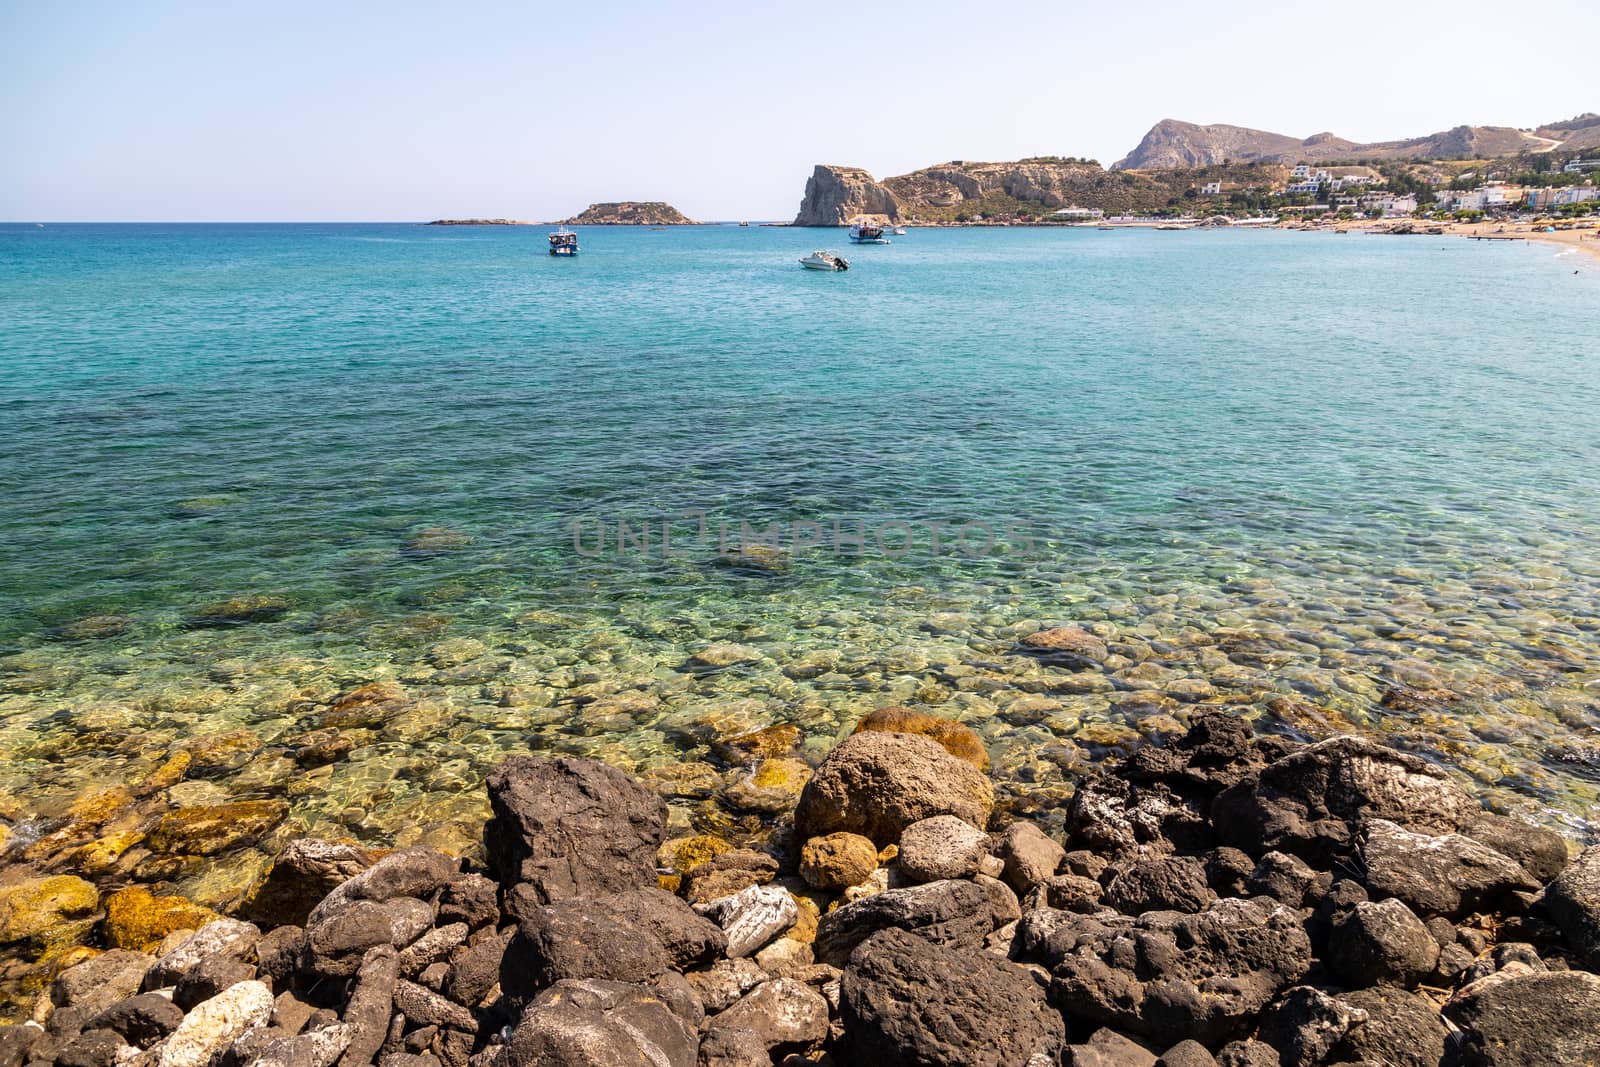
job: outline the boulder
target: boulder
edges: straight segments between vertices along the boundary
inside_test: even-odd
[[[1374,897],[1397,897],[1419,914],[1455,918],[1488,905],[1513,892],[1534,892],[1540,887],[1514,860],[1495,850],[1459,834],[1430,835],[1409,831],[1386,819],[1369,820],[1361,839],[1360,854],[1365,870],[1363,882]]]
[[[395,989],[398,981],[398,955],[391,946],[380,946],[369,951],[360,964],[342,1020],[348,1028],[347,1045],[338,1067],[364,1067],[372,1062],[388,1034]]]
[[[650,934],[659,942],[672,966],[681,970],[713,960],[726,952],[728,937],[718,925],[701,916],[679,898],[656,887],[616,893],[602,899],[601,903],[614,917]]]
[[[802,1047],[819,1043],[828,1035],[829,1009],[826,1000],[806,984],[789,978],[777,978],[759,985],[716,1017],[716,1026],[751,1030],[759,1035],[769,1050],[784,1047]]]
[[[500,971],[506,950],[515,931],[486,928],[474,935],[465,948],[457,952],[452,959],[442,986],[442,992],[456,1002],[465,1005],[477,1005],[487,996],[500,980]]]
[[[852,733],[875,732],[887,732],[912,734],[926,737],[938,743],[952,755],[969,763],[981,772],[988,772],[991,758],[978,735],[970,728],[953,720],[899,706],[874,710],[860,719]]]
[[[773,880],[779,868],[779,862],[771,855],[751,849],[735,849],[717,855],[696,867],[689,877],[684,889],[685,896],[692,904],[702,904],[728,896],[755,885],[765,885]]]
[[[901,873],[913,882],[930,882],[947,879],[967,878],[977,873],[983,860],[988,854],[989,837],[985,832],[952,815],[941,815],[918,821],[906,827],[901,834],[896,862]]]
[[[873,934],[889,928],[909,931],[935,943],[977,950],[996,925],[989,893],[970,881],[945,880],[912,887],[891,889],[864,897],[823,914],[818,926],[814,949],[818,961],[842,968],[855,948]]]
[[[206,1067],[215,1056],[252,1028],[265,1026],[270,1018],[274,1003],[273,996],[265,984],[252,980],[237,984],[192,1009],[177,1028],[160,1047],[155,1067]]]
[[[1459,831],[1465,836],[1510,858],[1542,885],[1553,879],[1567,866],[1569,859],[1566,839],[1553,831],[1532,825],[1523,820],[1485,811],[1464,825]]]
[[[378,857],[377,853],[352,843],[300,838],[289,842],[240,907],[239,914],[242,918],[271,926],[304,925],[314,906],[342,883],[368,869]]]
[[[113,949],[63,970],[50,984],[50,1002],[58,1008],[67,1007],[80,1009],[85,1019],[119,1001],[137,993],[154,959],[151,955],[125,950]]]
[[[113,947],[136,950],[149,950],[156,947],[171,933],[181,930],[194,930],[220,917],[215,911],[196,904],[181,896],[155,896],[141,886],[130,886],[110,895],[106,901],[106,917],[103,928],[106,939]]]
[[[1216,1060],[1205,1046],[1191,1039],[1186,1039],[1166,1050],[1158,1062],[1158,1067],[1216,1067]]]
[[[1107,904],[1128,915],[1137,915],[1156,910],[1190,912],[1200,911],[1216,898],[1209,887],[1204,862],[1198,858],[1170,856],[1122,865],[1105,888],[1104,900]]]
[[[380,946],[400,948],[409,944],[430,928],[433,912],[425,902],[411,897],[398,897],[381,902],[366,900],[347,901],[336,909],[320,916],[314,911],[305,935],[306,951],[310,954],[312,967],[320,974],[331,977],[346,977],[356,972],[367,950]]]
[[[858,884],[866,880],[877,866],[878,850],[871,840],[858,834],[840,832],[811,838],[802,847],[799,863],[799,874],[806,883],[816,889],[835,890]]]
[[[1139,1043],[1109,1028],[1102,1027],[1094,1032],[1085,1043],[1068,1046],[1065,1062],[1072,1067],[1156,1067],[1158,1060],[1156,1055]]]
[[[1196,804],[1160,782],[1137,787],[1123,778],[1103,773],[1092,775],[1080,782],[1068,807],[1067,823],[1071,838],[1081,847],[1106,856],[1159,854],[1179,849],[1198,853],[1213,846],[1215,837],[1209,820]]]
[[[494,881],[480,874],[473,873],[461,876],[447,883],[440,891],[436,908],[436,921],[441,925],[459,922],[464,923],[473,930],[498,921],[500,917],[498,886]]]
[[[860,833],[880,845],[895,843],[906,826],[937,815],[952,814],[978,827],[985,826],[993,806],[993,788],[987,777],[970,764],[955,757],[931,740],[906,734],[869,732],[852,735],[830,752],[802,792],[795,814],[796,829],[804,838],[841,831]]]
[[[1168,1044],[1190,1037],[1211,1045],[1233,1036],[1280,992],[1304,976],[1311,963],[1310,942],[1296,914],[1278,904],[1228,897],[1193,915],[1153,911],[1137,918],[1118,916],[1090,917],[1061,912],[1049,913],[1047,923],[1025,915],[1018,939],[1031,957],[1052,964],[1051,998],[1066,1014]]]
[[[88,917],[96,911],[100,899],[98,890],[86,880],[68,875],[58,875],[30,879],[0,888],[0,943],[18,942],[46,933],[74,920]]]
[[[207,960],[225,958],[241,962],[251,958],[261,937],[260,929],[253,924],[234,919],[222,918],[203,925],[192,934],[180,941],[155,961],[144,976],[143,989],[152,990],[175,985],[189,972]]]
[[[184,1012],[167,997],[156,993],[145,993],[117,1002],[89,1019],[85,1024],[85,1030],[108,1030],[117,1033],[130,1045],[143,1049],[148,1048],[174,1031],[184,1019]]]
[[[501,986],[506,995],[525,1000],[537,991],[566,979],[597,979],[628,983],[643,983],[663,973],[671,963],[660,942],[645,930],[613,914],[609,907],[599,901],[577,898],[544,905],[523,918],[505,952],[500,971]]]
[[[1326,1057],[1352,1027],[1366,1022],[1366,1012],[1311,986],[1299,986],[1291,989],[1263,1015],[1259,1025],[1258,1038],[1279,1050],[1283,1067],[1311,1067],[1325,1062]]]
[[[1454,1050],[1455,1061],[1465,1067],[1536,1067],[1553,1064],[1582,1064],[1600,1062],[1600,976],[1583,970],[1496,974],[1464,986],[1445,1005],[1442,1013],[1462,1030]]]
[[[995,957],[956,946],[940,945],[900,929],[881,930],[854,950],[840,984],[840,1014],[845,1034],[842,1062],[848,1065],[939,1064],[951,1067],[1016,1067],[1035,1062],[1055,1064],[1066,1044],[1062,1016],[1050,1006],[1038,984],[1023,969]]]
[[[1362,901],[1332,921],[1325,963],[1351,985],[1360,988],[1381,982],[1410,988],[1433,970],[1438,960],[1440,946],[1419,918],[1398,899],[1391,898],[1375,903]]]
[[[1351,852],[1359,826],[1372,819],[1386,819],[1420,832],[1449,833],[1480,815],[1482,805],[1442,771],[1425,761],[1362,738],[1343,736],[1319,742],[1277,760],[1217,797],[1211,813],[1216,827],[1226,841],[1257,857],[1270,849],[1292,853],[1322,869]]]
[[[521,1016],[498,1063],[503,1067],[696,1067],[699,1041],[695,1029],[685,1022],[659,994],[640,986],[614,982],[565,980],[539,994]]]
[[[1338,1000],[1365,1013],[1365,1019],[1351,1026],[1330,1054],[1329,1061],[1361,1061],[1403,1067],[1438,1067],[1444,1054],[1449,1031],[1435,1006],[1419,995],[1391,986],[1380,986],[1338,994]]]
[[[702,1038],[699,1050],[699,1067],[771,1067],[772,1062],[765,1040],[755,1031],[725,1027],[719,1023],[714,1023]]]
[[[541,902],[644,888],[657,884],[653,859],[664,834],[666,811],[664,800],[621,772],[595,760],[573,758],[547,759],[519,756],[506,759],[489,774],[487,785],[493,816],[485,826],[484,839],[489,865],[503,887],[528,884]]]
[[[799,917],[799,909],[793,896],[786,890],[777,886],[750,886],[737,893],[700,906],[702,912],[717,922],[726,936],[726,954],[732,958],[750,956],[796,923]]]
[[[314,1027],[296,1035],[276,1038],[265,1043],[249,1067],[329,1067],[338,1061],[348,1045],[350,1037],[349,1028],[341,1022],[333,1021],[323,1025]]]
[[[1574,959],[1592,970],[1600,970],[1600,845],[1586,848],[1576,860],[1547,886],[1542,896],[1541,907],[1564,935]]]
[[[691,987],[708,1012],[717,1013],[722,1011],[770,977],[752,960],[742,957],[717,961],[706,970],[689,973],[686,977]]]
[[[1025,896],[1036,886],[1057,872],[1066,854],[1065,849],[1031,822],[1017,821],[1008,826],[995,837],[994,852],[1004,863],[1002,878],[1019,896]]]

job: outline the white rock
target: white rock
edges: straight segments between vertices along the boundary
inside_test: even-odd
[[[174,985],[189,969],[214,956],[225,956],[243,960],[261,937],[261,931],[256,925],[229,918],[221,918],[205,925],[185,938],[156,960],[147,978],[147,987]]]
[[[196,1006],[162,1045],[157,1067],[205,1067],[214,1055],[231,1044],[250,1029],[267,1024],[272,1012],[274,999],[267,986],[260,981],[250,980],[238,983]]]
[[[726,955],[730,957],[747,957],[763,947],[798,921],[798,905],[786,889],[772,885],[750,886],[736,894],[711,902],[707,910],[713,911],[728,940]]]

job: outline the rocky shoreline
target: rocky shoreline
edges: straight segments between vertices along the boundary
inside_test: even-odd
[[[1081,780],[1057,815],[1059,839],[1024,817],[1000,826],[983,747],[967,727],[922,712],[876,711],[824,758],[770,838],[752,849],[708,834],[668,838],[666,803],[649,787],[598,760],[512,756],[490,774],[481,866],[426,847],[379,853],[345,842],[299,838],[288,843],[238,919],[135,889],[116,894],[101,915],[60,877],[0,899],[3,924],[92,921],[99,945],[67,954],[24,1023],[0,1029],[0,1067],[245,1067],[465,1067],[649,1064],[653,1067],[758,1067],[769,1064],[1122,1065],[1140,1067],[1594,1063],[1600,1051],[1600,846],[1574,856],[1561,836],[1488,811],[1435,766],[1367,740],[1343,735],[1311,745],[1256,734],[1226,709],[1197,710],[1181,740],[1145,747]],[[756,735],[741,740],[752,763],[785,739]]]

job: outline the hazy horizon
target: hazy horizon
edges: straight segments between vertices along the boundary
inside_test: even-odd
[[[11,46],[0,80],[7,105],[1,118],[0,219],[11,221],[416,221],[444,217],[564,218],[597,201],[665,200],[697,220],[792,218],[815,163],[862,166],[880,178],[951,159],[1012,159],[1035,155],[1088,156],[1110,166],[1162,118],[1253,127],[1304,137],[1326,130],[1356,141],[1395,140],[1465,124],[1529,127],[1600,107],[1582,57],[1600,47],[1600,20],[1588,19],[1575,0],[1559,0],[1522,32],[1504,29],[1503,9],[1482,3],[1410,6],[1386,29],[1294,23],[1282,5],[1237,2],[1211,11],[1162,1],[1131,20],[1101,9],[1075,13],[1029,0],[988,18],[951,3],[880,4],[852,16],[859,29],[825,27],[815,8],[787,3],[756,11],[719,1],[686,16],[632,3],[549,13],[497,2],[458,6],[445,16],[419,4],[279,5],[268,11],[222,10],[186,3],[0,6],[0,31]],[[1472,39],[1480,17],[1493,40]]]

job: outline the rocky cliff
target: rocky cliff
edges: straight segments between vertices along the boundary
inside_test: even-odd
[[[1113,169],[1128,170],[1201,166],[1226,162],[1260,161],[1289,163],[1346,160],[1492,158],[1564,147],[1578,148],[1600,138],[1600,117],[1586,114],[1530,132],[1507,127],[1463,126],[1419,137],[1394,141],[1358,143],[1325,132],[1303,139],[1277,133],[1223,124],[1201,125],[1170,119],[1157,122],[1128,156],[1113,165]]]
[[[864,169],[818,164],[806,184],[803,200],[793,226],[843,226],[857,215],[879,215],[898,222],[901,216],[900,206],[893,193]]]
[[[876,182],[865,169],[819,165],[807,183],[805,198],[795,226],[838,226],[859,215],[883,216],[895,221],[946,222],[1024,214],[1043,219],[1058,209],[1075,206],[1100,209],[1109,214],[1149,211],[1173,204],[1196,184],[1214,180],[1235,182],[1242,186],[1268,185],[1285,177],[1288,171],[1263,164],[1202,168],[1154,174],[1109,172],[1093,162],[1037,158],[1011,162],[952,161]]]
[[[592,204],[577,216],[562,221],[568,224],[577,225],[698,225],[695,221],[689,218],[665,202],[609,202]]]

